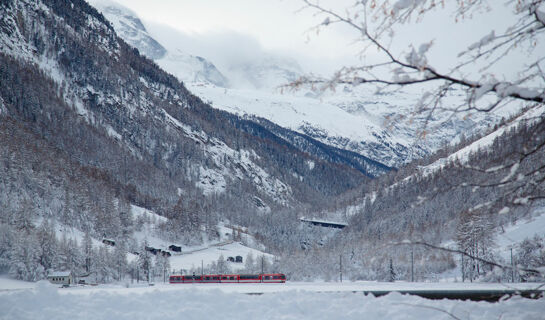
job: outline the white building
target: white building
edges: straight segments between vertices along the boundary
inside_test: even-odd
[[[47,278],[51,283],[56,284],[65,285],[69,285],[74,284],[74,279],[73,275],[71,271],[55,271],[48,274]]]

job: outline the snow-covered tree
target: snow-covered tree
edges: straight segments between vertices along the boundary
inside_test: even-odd
[[[127,247],[125,241],[122,240],[117,242],[114,248],[113,253],[113,263],[116,270],[116,280],[122,281],[127,272],[129,267],[127,257]]]
[[[228,266],[224,257],[222,253],[218,258],[217,262],[216,263],[217,273],[222,274],[224,274],[229,273],[228,268]]]
[[[545,267],[545,242],[544,238],[536,235],[532,238],[528,238],[523,241],[519,246],[516,252],[515,259],[516,265],[528,268],[541,268]],[[540,280],[542,281],[545,276],[529,272],[521,274],[521,278],[526,281],[533,280]]]
[[[249,273],[253,273],[256,272],[256,267],[253,254],[251,253],[253,252],[249,252],[244,263],[245,263],[245,271]]]
[[[511,0],[503,2],[465,0],[438,3],[432,0],[356,1],[344,10],[329,9],[335,6],[335,1],[302,0],[304,6],[324,18],[314,29],[331,28],[339,24],[348,27],[342,30],[351,30],[361,49],[359,64],[343,67],[330,78],[306,77],[297,81],[292,85],[315,84],[327,88],[342,84],[360,85],[365,84],[396,88],[426,84],[428,89],[418,105],[418,112],[433,111],[439,108],[449,108],[454,111],[468,110],[489,111],[511,101],[543,104],[545,100],[545,79],[543,75],[543,51],[539,52],[545,31],[545,0]],[[473,43],[446,41],[439,39],[421,39],[416,35],[407,35],[400,30],[417,21],[427,28],[447,29],[471,23],[475,19],[485,19],[491,17],[502,26],[493,26],[485,22],[476,25],[470,34],[465,34],[466,41],[475,34],[481,35],[479,39]],[[445,45],[452,46],[458,44],[455,50],[458,55],[451,61],[437,61],[428,57],[437,46]],[[465,93],[465,98],[456,105],[441,104],[441,100],[457,89]],[[504,73],[505,61],[512,61],[513,56],[526,62],[517,64],[518,72]],[[446,19],[431,21],[425,19],[431,15],[440,15]],[[413,37],[422,43],[407,43],[407,37]]]
[[[544,53],[545,17],[545,0],[510,0],[499,3],[487,0],[436,1],[432,0],[356,1],[349,7],[338,10],[339,4],[335,1],[301,0],[305,9],[312,11],[323,21],[314,27],[317,31],[339,25],[344,26],[343,32],[351,32],[360,51],[358,62],[341,68],[329,78],[314,76],[303,77],[289,85],[295,88],[306,85],[323,90],[340,85],[371,85],[381,93],[402,88],[416,88],[416,92],[423,92],[419,101],[415,106],[414,114],[430,118],[440,111],[462,113],[467,117],[476,112],[490,112],[507,106],[520,110],[531,110],[527,117],[531,120],[543,121],[545,113],[542,108],[545,102],[545,57]],[[505,175],[496,181],[489,181],[479,186],[511,187],[518,192],[517,180],[532,185],[543,185],[545,178],[543,166],[530,172],[520,172],[528,158],[544,151],[543,131],[537,128],[524,143],[524,150],[513,157],[506,157],[504,162],[493,167],[475,168],[476,172],[509,169]],[[509,199],[512,206],[545,199],[545,191],[539,189],[535,194],[518,196]],[[429,30],[445,30],[437,39],[423,37]],[[429,128],[423,126],[420,136],[424,137]],[[401,120],[404,115],[392,117],[391,121]],[[459,34],[460,38],[456,40],[451,39],[451,34]],[[446,60],[445,53],[454,54]]]
[[[489,261],[493,261],[492,249],[494,244],[493,239],[493,234],[494,228],[490,217],[473,212],[464,212],[461,216],[457,231],[457,241],[458,247],[462,252],[466,253],[472,257],[479,258]],[[473,259],[465,259],[463,267],[471,280],[473,280],[482,274],[491,271],[492,267],[481,261]]]
[[[45,271],[43,267],[40,263],[40,256],[38,243],[33,234],[20,233],[16,235],[12,244],[10,256],[10,266],[9,273],[13,278],[29,281],[36,281],[45,278]]]
[[[55,264],[57,263],[59,250],[57,241],[54,229],[54,227],[50,221],[44,219],[38,229],[36,234],[39,247],[39,257],[40,263],[46,271],[56,268]]]
[[[150,281],[151,279],[151,272],[153,261],[152,262],[152,257],[149,251],[145,250],[145,246],[147,246],[147,242],[145,240],[141,248],[137,261],[139,278],[145,279],[146,281]]]
[[[89,233],[87,232],[86,232],[83,239],[81,246],[81,251],[83,255],[83,268],[85,273],[88,274],[91,272],[94,261],[93,260],[94,255],[93,252],[92,239]]]

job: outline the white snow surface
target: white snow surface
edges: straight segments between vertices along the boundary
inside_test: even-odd
[[[174,255],[169,258],[171,269],[173,269],[177,275],[182,269],[186,275],[191,269],[200,269],[202,263],[206,266],[217,261],[222,254],[225,260],[229,257],[235,257],[239,255],[245,260],[248,254],[252,253],[254,260],[259,262],[262,255],[266,257],[270,261],[272,261],[273,256],[262,252],[258,250],[250,248],[238,242],[232,242],[228,241],[207,247],[198,249],[191,249],[179,255]],[[228,267],[234,272],[243,269],[245,265],[244,263],[227,262]]]
[[[516,224],[506,227],[504,232],[498,234],[496,240],[497,250],[500,255],[506,259],[510,256],[510,248],[516,249],[517,245],[527,238],[532,238],[536,235],[541,237],[545,237],[545,208],[541,208],[535,211],[532,218],[518,221]]]
[[[46,281],[39,281],[34,288],[15,291],[0,291],[0,319],[162,319],[320,319],[452,319],[448,312],[460,319],[543,319],[545,308],[545,299],[533,300],[516,297],[496,303],[449,300],[428,300],[418,297],[393,293],[377,298],[352,291],[375,289],[384,290],[406,287],[428,289],[438,286],[434,284],[380,283],[365,282],[351,283],[296,283],[276,284],[205,284],[177,285],[161,284],[151,287],[141,285],[127,288],[118,286],[57,288]],[[474,288],[505,288],[501,285],[478,284]],[[470,285],[459,283],[452,287],[466,289]],[[262,295],[246,295],[254,292],[267,292]],[[5,284],[0,279],[0,289]]]

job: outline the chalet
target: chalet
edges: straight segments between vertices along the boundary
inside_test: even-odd
[[[102,241],[102,243],[110,246],[115,246],[115,241],[111,239],[106,239],[105,237]]]
[[[175,245],[171,245],[168,247],[170,251],[181,253],[182,251],[182,247],[180,246]]]
[[[243,257],[241,256],[236,256],[235,258],[235,262],[238,263],[242,263],[243,261]]]
[[[48,274],[47,278],[51,283],[55,284],[59,284],[64,286],[68,286],[72,284],[74,284],[74,279],[73,275],[71,271],[55,271]]]
[[[235,258],[231,256],[230,255],[227,259],[228,262],[235,262]]]
[[[162,252],[162,250],[160,249],[155,248],[147,246],[145,246],[145,250],[153,254],[153,255],[157,255],[157,254]]]

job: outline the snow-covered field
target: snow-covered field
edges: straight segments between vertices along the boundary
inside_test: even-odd
[[[431,300],[393,293],[378,298],[351,291],[378,289],[382,290],[395,289],[401,290],[406,287],[426,289],[444,287],[445,284],[426,284],[359,282],[355,283],[307,283],[223,285],[204,284],[174,285],[163,284],[152,287],[143,286],[126,288],[113,286],[59,289],[45,281],[37,282],[34,289],[28,289],[28,283],[21,284],[27,288],[15,291],[0,291],[0,319],[208,319],[542,319],[545,312],[545,299],[531,300],[517,297],[495,303],[448,300]],[[506,288],[498,284],[473,284],[472,288]],[[454,283],[446,285],[450,288],[468,289],[469,284]],[[252,292],[267,292],[262,295],[247,295]],[[4,286],[5,279],[0,279],[0,289]],[[525,284],[524,287],[533,287],[537,284]]]

